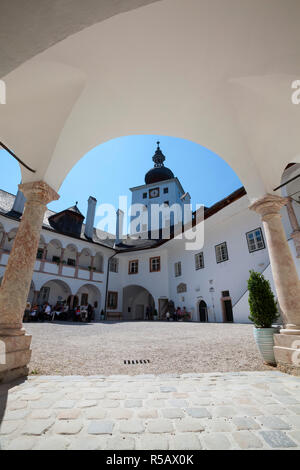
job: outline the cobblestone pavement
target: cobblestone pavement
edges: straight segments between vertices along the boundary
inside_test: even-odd
[[[47,376],[31,377],[22,383],[0,386],[0,414],[5,409],[0,432],[1,449],[101,449],[112,450],[131,449],[172,450],[220,449],[300,449],[300,379],[274,371],[252,372],[186,374],[123,376]]]

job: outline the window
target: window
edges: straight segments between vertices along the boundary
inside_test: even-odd
[[[181,266],[181,262],[176,262],[174,266],[175,270],[175,277],[180,277],[182,273]]]
[[[195,268],[196,270],[203,269],[204,267],[204,256],[203,252],[201,252],[195,255]]]
[[[107,302],[107,308],[112,310],[117,309],[118,301],[118,293],[116,292],[108,291]]]
[[[67,261],[67,265],[70,266],[75,266],[76,261],[75,260],[75,259],[68,258]]]
[[[265,248],[264,238],[263,237],[262,230],[259,228],[256,229],[247,233],[246,234],[249,252],[251,253]]]
[[[167,194],[168,192],[168,188],[164,188],[164,191],[163,189],[164,194]]]
[[[180,283],[177,287],[177,293],[183,293],[187,292],[187,285],[184,283]]]
[[[81,298],[81,305],[88,305],[88,294],[86,293],[82,293]]]
[[[147,197],[147,193],[143,193],[143,199],[146,199]]]
[[[159,272],[160,270],[160,257],[152,257],[154,258],[150,258],[150,272]]]
[[[128,273],[130,274],[134,274],[138,273],[138,260],[131,260],[133,261],[129,261],[129,268]]]
[[[52,258],[52,262],[56,263],[60,263],[60,257],[56,256],[53,256]]]
[[[37,251],[37,255],[36,258],[41,260],[43,257],[43,251],[45,251],[41,248],[40,247]]]
[[[216,259],[217,263],[220,263],[228,260],[228,255],[227,244],[228,243],[224,242],[220,244],[216,246],[215,245]]]
[[[109,263],[110,263],[110,272],[118,273],[118,263],[119,265],[118,260],[119,262],[118,258],[112,258]]]

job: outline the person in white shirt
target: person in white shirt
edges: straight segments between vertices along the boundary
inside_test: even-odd
[[[45,308],[44,312],[47,319],[50,319],[51,317],[51,308],[49,304],[47,302]]]

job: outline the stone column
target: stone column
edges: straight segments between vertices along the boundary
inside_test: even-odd
[[[293,231],[291,235],[293,239],[297,255],[297,258],[300,258],[300,227],[294,210],[291,197],[288,197],[287,208],[287,210],[289,218]]]
[[[5,364],[0,364],[0,380],[9,380],[15,377],[26,374],[27,369],[26,367],[30,359],[30,346],[31,336],[25,335],[25,331],[22,327],[22,322],[24,310],[32,278],[40,236],[40,232],[42,225],[46,204],[53,200],[57,200],[59,197],[55,191],[43,181],[18,185],[26,198],[25,210],[21,220],[17,234],[14,241],[0,290],[0,341],[5,342],[6,358]]]
[[[43,253],[42,258],[40,264],[40,271],[43,272],[44,270],[47,254],[47,245],[45,245],[43,249]]]
[[[59,265],[58,274],[61,275],[62,273],[63,265],[63,261],[65,250],[63,247],[61,250],[60,261]]]
[[[39,290],[35,290],[34,293],[33,302],[32,300],[32,305],[36,305],[38,300],[39,292],[40,292]]]
[[[79,261],[80,255],[77,251],[76,255],[76,259],[75,270],[74,277],[77,278],[78,278],[79,265]]]
[[[90,272],[90,280],[93,280],[93,272],[94,264],[95,256],[91,256],[91,262],[90,269],[91,267]]]
[[[249,207],[261,215],[265,232],[268,247],[271,266],[279,304],[283,314],[286,323],[279,335],[275,335],[275,346],[274,351],[277,364],[287,370],[296,368],[300,373],[300,369],[294,359],[297,348],[296,344],[300,336],[300,282],[294,261],[287,241],[281,218],[280,209],[288,203],[288,198],[284,198],[276,195],[268,194],[254,203]]]
[[[73,308],[74,299],[74,295],[72,295],[70,296],[70,300],[69,307],[71,311]]]

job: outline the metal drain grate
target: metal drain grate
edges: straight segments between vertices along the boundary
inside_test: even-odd
[[[143,360],[124,360],[124,364],[126,365],[141,364],[146,364],[150,363],[150,360],[146,359],[148,360],[141,359]]]

